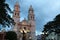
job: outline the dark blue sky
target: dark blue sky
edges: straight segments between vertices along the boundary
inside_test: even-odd
[[[60,13],[60,0],[18,0],[20,5],[20,9],[21,13],[20,12],[21,16],[21,20],[24,20],[22,19],[27,18],[28,14],[28,10],[30,5],[32,5],[34,10],[35,17],[36,23],[36,34],[41,34],[42,31],[44,26],[48,21],[52,21],[53,19],[53,17],[54,19],[56,15]],[[9,5],[12,10],[14,9],[14,5],[17,0],[6,0],[6,1]]]

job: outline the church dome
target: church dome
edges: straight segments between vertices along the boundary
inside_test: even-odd
[[[22,24],[23,25],[28,25],[28,23],[26,19],[24,18],[25,19],[21,22]]]

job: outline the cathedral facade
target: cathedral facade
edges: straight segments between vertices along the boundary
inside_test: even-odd
[[[20,6],[18,2],[16,2],[16,4],[14,6],[13,18],[15,23],[13,30],[14,31],[16,32],[18,40],[35,40],[35,18],[34,11],[32,7],[32,4],[30,7],[28,11],[28,15],[27,19],[28,17],[27,21],[24,17],[24,21],[23,19],[20,23]]]

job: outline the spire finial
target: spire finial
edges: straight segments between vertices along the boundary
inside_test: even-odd
[[[20,8],[19,1],[16,1],[15,4],[15,8],[16,6]]]
[[[30,8],[32,8],[32,5],[30,5]]]
[[[29,11],[33,11],[32,5],[30,5]]]
[[[30,5],[30,9],[33,9],[32,6],[33,5]]]
[[[19,5],[19,1],[17,0],[15,5]]]

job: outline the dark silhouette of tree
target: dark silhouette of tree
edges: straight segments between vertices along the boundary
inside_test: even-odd
[[[0,0],[0,24],[4,27],[8,26],[14,23],[13,19],[12,19],[8,13],[8,9],[10,13],[12,12],[10,8],[9,9],[9,5],[5,2],[7,0]]]
[[[56,27],[55,25],[55,27],[56,33],[60,33],[60,14],[58,14],[54,19]]]
[[[58,15],[54,18],[55,24],[55,25],[59,25],[60,23],[60,14]]]
[[[42,31],[47,31],[45,32],[52,30],[54,27],[55,26],[54,21],[52,21],[48,22],[48,23],[44,25],[44,30]]]
[[[8,40],[17,40],[17,34],[15,32],[11,31],[7,32],[6,33],[5,39]]]
[[[44,25],[44,29],[43,32],[47,32],[47,31],[51,32],[55,31],[53,32],[60,33],[60,14],[58,14],[54,19],[53,21],[49,21],[48,23]]]

